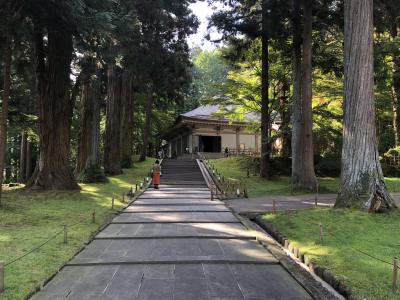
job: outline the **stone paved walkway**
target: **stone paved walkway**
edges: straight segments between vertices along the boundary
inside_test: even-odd
[[[117,217],[80,253],[69,262],[33,299],[119,299],[123,300],[144,299],[160,300],[177,299],[191,300],[200,299],[246,299],[250,300],[263,299],[311,299],[302,287],[281,267],[276,259],[262,246],[255,239],[221,201],[210,201],[210,193],[195,161],[182,161],[170,160],[164,162],[161,190],[149,190]]]

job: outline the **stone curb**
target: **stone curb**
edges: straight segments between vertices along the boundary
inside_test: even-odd
[[[273,223],[263,220],[261,215],[259,215],[253,220],[261,227],[270,235],[284,248],[294,255],[294,257],[309,268],[310,272],[311,272],[320,278],[328,284],[341,295],[347,299],[352,300],[362,300],[363,298],[355,294],[350,287],[339,278],[331,273],[327,268],[314,264],[308,256],[302,253],[300,249],[295,247],[291,241],[277,230]]]

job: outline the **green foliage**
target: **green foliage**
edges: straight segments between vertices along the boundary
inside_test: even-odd
[[[222,58],[220,49],[210,51],[206,50],[202,51],[199,49],[194,49],[192,53],[192,59],[193,65],[191,71],[193,80],[191,88],[186,100],[184,110],[187,111],[194,109],[200,104],[205,104],[213,102],[213,99],[221,97],[221,87],[226,83],[229,67],[226,62]]]
[[[384,154],[384,157],[389,157],[387,158],[394,157],[399,157],[400,155],[400,145],[399,147],[391,148]]]
[[[384,161],[381,161],[381,165],[383,173],[386,176],[396,177],[400,177],[400,167],[391,165],[388,163]]]
[[[310,209],[305,211],[279,213],[275,215],[264,215],[265,219],[272,222],[278,229],[282,233],[297,247],[314,262],[319,266],[325,266],[333,275],[337,276],[353,289],[361,298],[370,299],[399,299],[400,295],[398,291],[392,292],[392,266],[384,263],[360,252],[361,251],[380,259],[391,263],[394,257],[399,257],[398,243],[392,238],[400,234],[399,228],[400,216],[399,212],[388,214],[367,214],[357,211],[333,209]],[[319,226],[322,222],[324,233],[324,242],[322,246],[319,242]]]
[[[320,177],[340,177],[341,167],[340,159],[336,157],[317,157],[317,159],[315,159],[315,171],[317,176]]]

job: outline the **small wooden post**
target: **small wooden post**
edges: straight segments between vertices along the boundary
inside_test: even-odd
[[[277,201],[273,200],[273,214],[276,214],[276,202]]]
[[[135,187],[135,194],[138,190],[138,184],[136,182]]]
[[[294,188],[293,185],[293,180],[291,180],[291,195],[293,195]]]
[[[214,199],[213,191],[213,187],[211,187],[211,201],[215,200]]]
[[[122,203],[125,203],[125,196],[123,192],[122,195]]]
[[[141,182],[140,185],[140,190],[144,189],[143,188],[143,182]]]
[[[111,209],[114,210],[114,201],[115,201],[113,196],[112,198]]]
[[[96,212],[97,211],[93,210],[92,215],[92,223],[95,223],[95,218]]]
[[[324,240],[324,236],[322,235],[324,235],[323,231],[323,227],[322,223],[319,224],[320,234],[320,243],[323,244]]]
[[[319,207],[318,206],[318,199],[319,187],[318,182],[317,180],[316,187],[315,202],[315,208]]]
[[[393,291],[397,290],[398,286],[398,270],[399,268],[398,263],[398,259],[395,257],[393,261]]]
[[[248,168],[247,171],[247,178],[250,178],[250,172]]]
[[[240,195],[240,188],[241,187],[237,186],[236,191],[236,195],[239,199]]]
[[[0,261],[0,293],[2,293],[3,292],[5,288],[4,279],[5,278],[4,271],[5,263],[2,261]]]
[[[68,242],[68,232],[67,225],[63,225],[64,237],[64,244],[67,244]]]

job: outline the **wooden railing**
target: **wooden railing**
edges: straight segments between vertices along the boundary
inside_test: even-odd
[[[223,174],[219,172],[213,164],[203,155],[199,157],[203,162],[214,183],[213,187],[211,189],[212,197],[223,199],[229,199],[242,197],[244,198],[248,198],[248,189],[245,183],[238,180],[234,180],[226,178]]]
[[[393,155],[389,156],[384,156],[382,159],[384,162],[391,166],[400,167],[400,156],[396,155]]]

